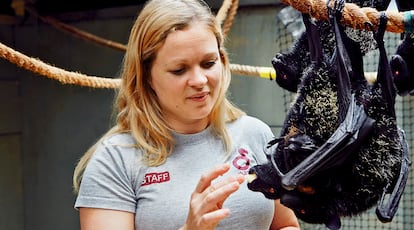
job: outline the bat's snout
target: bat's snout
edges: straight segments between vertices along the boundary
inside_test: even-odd
[[[269,181],[277,181],[277,178],[272,177],[272,174],[263,174],[263,167],[267,167],[269,165],[258,165],[260,166],[256,166],[252,167],[249,171],[249,173],[247,176],[247,183],[248,189],[252,190],[250,191],[261,192],[266,198],[271,199],[277,199],[279,198],[279,194],[277,193],[277,189],[275,189],[275,186]]]

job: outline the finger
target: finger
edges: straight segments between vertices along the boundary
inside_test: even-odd
[[[208,190],[213,191],[206,195],[204,203],[208,205],[203,206],[207,209],[210,205],[209,209],[218,209],[222,208],[222,205],[227,198],[233,193],[237,191],[240,187],[240,185],[239,181],[234,181],[232,182],[224,185],[215,189],[210,189]]]
[[[223,164],[221,165],[216,167],[206,173],[202,175],[196,187],[195,192],[200,193],[202,193],[205,189],[211,185],[212,180],[213,180],[227,172],[230,168],[230,165],[228,164]]]
[[[204,225],[215,225],[223,219],[229,216],[230,212],[230,210],[228,209],[220,209],[207,213],[202,217],[202,221]]]
[[[245,179],[243,175],[239,174],[235,174],[237,175],[230,176],[226,178],[218,180],[219,181],[213,181],[209,187],[205,192],[208,193],[214,192],[216,190],[231,183],[236,182],[239,184],[241,184],[243,183]]]

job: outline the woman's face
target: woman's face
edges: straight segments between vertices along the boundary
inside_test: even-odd
[[[204,129],[208,124],[208,116],[216,102],[221,84],[222,66],[216,38],[211,30],[201,23],[196,23],[183,30],[178,30],[170,33],[167,37],[163,45],[158,52],[151,69],[151,78],[150,83],[157,96],[167,122],[170,127],[180,133],[193,133]]]

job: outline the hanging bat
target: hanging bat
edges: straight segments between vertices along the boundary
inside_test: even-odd
[[[260,192],[270,199],[280,199],[281,203],[293,210],[298,218],[309,223],[325,224],[329,229],[339,229],[341,225],[340,217],[353,216],[365,211],[378,204],[377,209],[377,217],[384,222],[391,221],[396,211],[407,180],[409,167],[408,148],[403,131],[397,127],[394,107],[396,94],[383,41],[387,17],[382,13],[379,26],[374,35],[380,54],[380,59],[377,80],[374,84],[368,84],[363,73],[363,60],[359,43],[349,38],[345,33],[345,29],[339,22],[344,3],[343,1],[336,1],[334,7],[328,6],[329,14],[336,45],[332,55],[324,53],[321,43],[319,26],[311,21],[309,16],[303,15],[309,46],[311,62],[302,73],[296,99],[285,120],[280,137],[269,142],[269,163],[251,167],[248,185],[249,190]]]
[[[307,68],[310,62],[310,55],[306,31],[301,34],[301,35],[287,52],[280,52],[275,54],[271,61],[271,63],[276,72],[276,83],[282,88],[292,92],[296,92],[304,69]],[[320,34],[322,42],[322,46],[325,53],[331,55],[334,50],[335,44],[335,39],[329,22],[323,20],[314,22],[319,26],[321,31]],[[350,28],[345,32],[355,40],[360,42],[366,45],[360,46],[361,52],[364,54],[376,48],[373,44],[376,44],[372,37],[372,33]],[[374,8],[379,11],[385,11],[390,4],[390,0],[350,0],[345,2],[356,4],[360,7],[369,7]]]

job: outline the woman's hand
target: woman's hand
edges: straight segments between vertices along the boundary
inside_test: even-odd
[[[230,210],[222,207],[226,199],[233,193],[239,189],[240,185],[244,181],[244,177],[241,175],[237,175],[226,178],[215,183],[212,183],[212,181],[227,172],[230,168],[230,164],[223,164],[202,175],[196,188],[191,197],[189,211],[185,225],[179,230],[214,230],[218,222],[225,218],[230,214]]]

